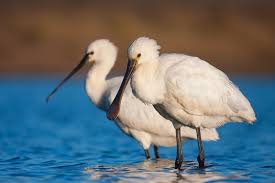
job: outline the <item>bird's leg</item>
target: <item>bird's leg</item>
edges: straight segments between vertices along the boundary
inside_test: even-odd
[[[149,149],[144,149],[145,154],[146,158],[146,159],[150,159],[150,156]]]
[[[154,145],[154,148],[155,158],[158,159],[160,158],[158,150],[158,146],[156,145]]]
[[[181,134],[181,132],[180,127],[176,129],[176,133],[177,149],[177,154],[175,162],[175,169],[179,169],[180,171],[183,160],[182,151]]]
[[[204,164],[205,159],[204,155],[204,151],[202,142],[201,137],[200,127],[199,127],[197,128],[196,129],[197,134],[197,138],[199,153],[197,159],[199,164],[199,168],[203,168],[205,167]]]

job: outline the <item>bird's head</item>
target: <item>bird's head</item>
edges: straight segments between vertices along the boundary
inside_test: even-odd
[[[87,55],[87,60],[89,63],[93,63],[98,64],[108,61],[114,61],[117,55],[118,50],[116,46],[113,43],[106,39],[98,39],[100,40],[96,40],[91,43],[90,43],[85,52],[85,55]],[[112,62],[111,64],[113,64]]]
[[[71,71],[49,95],[46,100],[47,100],[47,103],[53,95],[57,92],[60,87],[76,73],[87,63],[100,64],[109,64],[113,65],[115,61],[117,54],[117,48],[113,43],[106,39],[98,39],[100,40],[96,40],[89,44],[79,64]]]
[[[128,60],[130,61],[137,62],[137,64],[140,64],[156,60],[158,58],[159,54],[159,49],[161,48],[154,39],[152,39],[145,37],[141,37],[137,39],[129,46],[128,51]]]
[[[128,64],[122,83],[116,96],[109,109],[107,114],[107,118],[113,120],[117,117],[120,109],[120,104],[122,99],[123,93],[130,79],[135,71],[136,67],[140,64],[142,64],[156,61],[158,59],[159,55],[159,51],[160,47],[155,40],[145,37],[140,37],[133,42],[128,49]]]

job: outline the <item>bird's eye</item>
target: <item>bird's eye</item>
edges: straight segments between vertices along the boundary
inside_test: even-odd
[[[137,56],[137,58],[141,57],[141,53],[140,52]]]
[[[95,54],[94,53],[94,51],[92,51],[88,54],[91,55]]]

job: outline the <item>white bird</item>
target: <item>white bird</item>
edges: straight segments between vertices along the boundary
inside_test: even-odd
[[[172,146],[176,145],[175,135],[175,131],[171,122],[168,121],[159,115],[154,109],[152,105],[146,105],[134,96],[130,86],[128,86],[125,92],[125,96],[123,97],[122,104],[124,107],[119,114],[117,120],[115,120],[116,125],[126,134],[135,139],[141,145],[145,152],[146,158],[150,158],[149,151],[150,144],[153,144],[156,158],[158,158],[158,152],[157,150],[158,146]],[[117,49],[113,43],[105,39],[100,39],[91,43],[86,50],[85,54],[79,65],[76,66],[73,70],[53,91],[49,96],[47,100],[60,88],[62,84],[66,81],[81,68],[87,63],[91,63],[92,66],[87,75],[86,84],[86,90],[87,94],[93,103],[99,108],[104,111],[107,111],[115,96],[119,88],[121,82],[123,78],[121,76],[108,79],[106,78],[115,63],[117,55]],[[202,138],[205,140],[217,140],[219,137],[215,129],[204,129],[202,132]],[[196,139],[196,134],[195,130],[188,127],[184,127],[181,132],[183,134],[181,139],[184,141],[188,139]]]
[[[182,54],[165,54],[159,55],[159,51],[160,47],[155,40],[144,37],[140,37],[131,44],[128,50],[128,66],[122,83],[118,93],[111,106],[107,115],[109,119],[114,119],[119,111],[119,105],[123,90],[131,77],[131,86],[135,95],[145,103],[154,105],[155,109],[164,117],[171,120],[176,130],[177,138],[177,156],[175,164],[176,168],[180,168],[182,163],[181,146],[180,138],[177,137],[180,135],[180,128],[184,126],[189,126],[196,129],[198,143],[199,153],[198,157],[199,167],[204,167],[204,153],[201,138],[201,134],[200,130],[203,128],[215,128],[227,122],[246,122],[251,123],[256,120],[255,114],[249,102],[235,85],[229,79],[223,72],[206,62],[198,58]]]

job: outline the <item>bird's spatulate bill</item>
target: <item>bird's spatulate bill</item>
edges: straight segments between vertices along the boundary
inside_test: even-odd
[[[46,99],[46,102],[50,102],[49,101],[53,95],[57,92],[60,87],[68,80],[76,73],[85,65],[88,55],[86,53],[83,58],[81,60],[79,64],[64,78],[58,85],[48,96]]]
[[[108,111],[107,113],[107,117],[109,120],[113,120],[117,118],[118,114],[119,114],[122,97],[126,87],[135,69],[136,63],[135,59],[134,61],[128,60],[128,63],[125,75],[124,76],[122,83],[115,98],[110,106]]]

